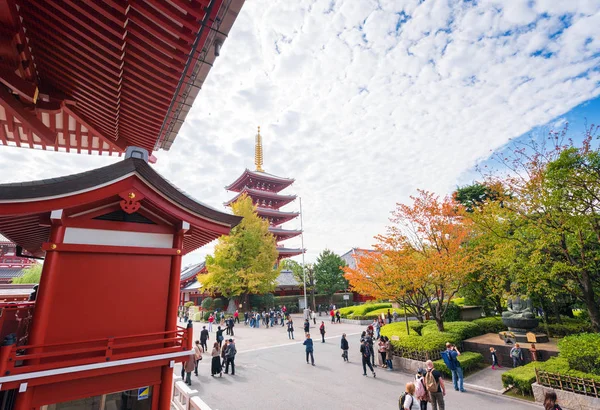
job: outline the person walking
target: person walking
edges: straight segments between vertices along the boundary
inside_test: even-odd
[[[212,325],[215,319],[215,318],[212,313],[209,315],[208,322],[208,328],[209,332],[212,332]]]
[[[531,346],[529,350],[530,356],[531,361],[533,362],[538,361],[537,349],[536,348],[535,343],[531,343]]]
[[[456,346],[446,342],[447,351],[449,360],[453,365],[455,369],[451,369],[454,388],[457,391],[466,392],[463,386],[463,370],[457,357],[461,355],[460,351],[456,347]]]
[[[220,326],[217,327],[216,335],[216,339],[219,344],[219,346],[222,346],[222,343],[224,339],[223,332],[223,331]]]
[[[391,324],[392,320],[392,315],[390,309],[388,309],[387,312],[387,316],[388,324]]]
[[[490,351],[492,362],[491,370],[495,370],[495,366],[497,366],[500,368],[502,368],[503,367],[498,364],[498,360],[496,351],[494,347],[490,347]]]
[[[345,362],[349,362],[348,355],[349,345],[345,332],[342,336],[341,342],[340,346],[343,352],[342,354],[342,358],[343,358]]]
[[[332,307],[330,311],[331,324],[334,324],[335,322],[335,313]]]
[[[309,333],[306,333],[306,338],[303,344],[305,346],[306,358],[307,365],[309,362],[309,355],[313,366],[315,366],[314,359],[313,350],[314,348],[313,341],[311,338]]]
[[[229,321],[230,321],[229,326],[230,332],[230,336],[234,336],[234,326],[235,320],[232,318],[230,318]]]
[[[341,318],[339,310],[337,310],[336,313],[336,323],[341,323]]]
[[[211,376],[214,376],[213,377],[217,374],[219,374],[221,378],[222,374],[222,370],[220,354],[220,350],[218,342],[213,343],[213,348],[211,354],[212,359],[211,360]]]
[[[367,340],[364,340],[362,344],[361,345],[360,350],[362,361],[363,372],[363,376],[367,376],[366,369],[367,365],[371,371],[374,378],[376,377],[376,374],[371,364],[371,348]]]
[[[209,332],[206,328],[206,326],[203,326],[201,331],[200,334],[200,343],[204,353],[205,352],[208,350],[207,344],[207,342],[210,338],[209,337]]]
[[[195,376],[198,376],[198,362],[202,360],[202,348],[200,344],[200,341],[196,340],[195,343],[194,349],[195,363],[195,369],[194,367]]]
[[[549,391],[545,393],[544,404],[544,409],[547,410],[562,410],[562,409],[558,403],[557,405],[557,396],[555,392],[553,391]]]
[[[366,335],[365,340],[368,344],[370,349],[371,361],[372,366],[375,366],[375,359],[374,342],[372,334],[368,333],[367,332],[367,337]]]
[[[427,359],[426,366],[425,385],[431,401],[432,406],[432,410],[445,410],[445,404],[444,397],[446,393],[445,385],[443,380],[442,375],[439,371],[434,369],[433,361]]]
[[[385,337],[381,336],[379,340],[378,345],[378,351],[380,356],[381,362],[381,367],[383,368],[387,368],[386,358],[386,354]]]
[[[249,313],[250,312],[246,311],[244,313],[244,323],[246,327],[249,323]]]
[[[516,343],[512,349],[510,351],[510,356],[513,362],[513,367],[515,368],[521,365],[523,360],[523,355],[522,350],[520,347],[519,343]]]
[[[315,312],[311,310],[310,315],[312,319],[314,325],[316,325],[316,316]]]
[[[414,386],[415,384],[415,391],[414,396],[419,400],[420,410],[427,410],[427,403],[429,400],[429,396],[426,387],[424,378],[427,372],[423,368],[419,368],[415,377]]]
[[[304,324],[304,330],[305,334],[308,334],[309,333],[310,325],[308,319],[305,319]]]
[[[386,358],[386,364],[389,371],[393,370],[392,356],[393,352],[393,347],[388,337],[385,337]]]
[[[236,347],[233,339],[229,339],[226,352],[225,353],[226,362],[225,367],[225,374],[228,374],[229,367],[231,364],[231,376],[235,375],[235,356],[237,353]]]
[[[225,342],[221,347],[221,352],[220,350],[221,356],[221,367],[224,367],[226,362],[226,352],[228,345],[228,340],[225,340]]]
[[[322,337],[322,343],[325,343],[325,326],[323,320],[320,326],[320,333]]]
[[[412,382],[407,382],[406,385],[405,389],[405,393],[401,396],[401,400],[402,410],[412,410],[414,405],[416,401],[414,396],[415,392],[415,384]]]
[[[236,308],[236,311],[234,313],[234,321],[239,324],[240,323],[239,316],[239,312]]]
[[[293,321],[291,317],[290,317],[287,323],[287,326],[288,338],[293,340],[294,338],[294,332]],[[282,321],[283,323],[283,320]]]
[[[185,383],[189,386],[191,386],[191,374],[193,370],[194,372],[195,366],[195,358],[194,354],[190,354],[187,359],[185,363],[183,365],[182,374],[182,378],[185,371]]]

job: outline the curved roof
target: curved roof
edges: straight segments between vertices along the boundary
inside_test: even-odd
[[[205,268],[205,261],[203,261],[203,262],[189,266],[187,266],[182,270],[180,278],[180,281],[183,282],[195,277]]]
[[[167,181],[142,159],[129,158],[117,163],[90,171],[59,178],[21,183],[0,184],[0,233],[33,254],[38,255],[42,254],[41,245],[48,240],[50,231],[49,223],[40,223],[49,220],[51,211],[64,208],[69,210],[94,206],[102,208],[107,203],[120,203],[119,190],[139,189],[142,194],[139,200],[140,206],[151,213],[171,220],[172,225],[182,220],[190,223],[190,228],[184,238],[183,252],[186,253],[206,244],[224,234],[241,221],[241,217],[219,211],[193,199]]]
[[[65,149],[79,152],[122,153],[127,146],[139,146],[148,150],[169,149],[181,127],[218,54],[215,47],[223,43],[240,11],[244,0],[198,0],[60,1],[0,0],[0,27],[6,30],[6,36],[0,37],[0,59],[8,68],[0,77],[13,93],[0,92],[0,118],[10,118],[9,124],[18,123],[21,128],[10,125],[5,136],[4,126],[0,131],[0,144],[54,150]]]
[[[231,191],[240,192],[243,188],[247,186],[250,179],[254,178],[254,180],[272,184],[272,192],[278,192],[290,185],[296,180],[292,179],[279,177],[262,171],[252,171],[246,168],[245,171],[231,184],[225,187],[226,189]]]
[[[241,195],[246,194],[253,198],[262,198],[269,199],[273,200],[277,202],[279,207],[283,206],[291,202],[298,197],[295,195],[283,195],[276,193],[264,190],[244,187],[238,194],[228,201],[223,204],[228,207],[229,205],[237,200]]]

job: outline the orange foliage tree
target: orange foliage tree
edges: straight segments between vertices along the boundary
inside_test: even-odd
[[[357,265],[355,269],[345,268],[345,275],[354,291],[383,299],[390,299],[403,303],[418,319],[425,311],[435,320],[440,331],[444,331],[443,317],[452,299],[463,285],[467,276],[476,266],[476,261],[464,245],[471,235],[472,227],[470,220],[463,218],[461,206],[449,197],[442,199],[432,193],[420,190],[417,196],[411,197],[412,205],[398,203],[385,234],[376,236],[375,252],[368,253],[357,258]]]

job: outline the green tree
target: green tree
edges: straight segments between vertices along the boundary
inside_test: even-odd
[[[564,304],[566,294],[587,308],[594,331],[600,332],[600,150],[592,146],[597,138],[598,126],[587,129],[582,145],[577,147],[566,138],[567,128],[560,132],[552,132],[549,139],[542,143],[531,141],[516,147],[512,156],[500,159],[510,171],[505,175],[489,175],[491,183],[502,183],[507,193],[502,199],[504,214],[511,222],[510,230],[495,234],[504,239],[512,242],[514,259],[512,263],[515,275],[512,289],[525,290],[534,298],[538,298],[557,313],[559,305]],[[481,213],[489,213],[487,209]]]
[[[297,262],[289,259],[286,259],[281,262],[282,269],[286,269],[292,271],[295,279],[304,286],[304,274],[306,274],[306,291],[311,297],[311,308],[316,311],[315,293],[315,289],[314,264],[307,264],[304,272],[301,265]]]
[[[213,304],[213,298],[211,297],[207,297],[202,300],[201,305],[202,309],[209,311],[212,308]]]
[[[331,251],[326,248],[319,256],[314,267],[314,273],[316,290],[320,293],[327,295],[332,303],[333,294],[339,291],[346,290],[348,287],[348,283],[344,276],[344,272],[343,269],[346,265],[343,259]]]
[[[39,284],[41,278],[42,268],[42,264],[35,264],[26,270],[22,276],[18,277],[12,279],[11,283],[16,284]]]
[[[268,222],[257,215],[255,208],[250,197],[244,195],[232,205],[233,214],[244,217],[241,223],[232,229],[229,236],[221,236],[215,248],[214,256],[207,256],[206,263],[208,274],[197,277],[206,290],[214,294],[218,292],[223,296],[229,298],[242,295],[244,299],[244,308],[248,306],[248,294],[264,294],[274,291],[276,284],[276,280],[279,274],[279,269],[275,267],[278,255],[275,238],[268,230]]]

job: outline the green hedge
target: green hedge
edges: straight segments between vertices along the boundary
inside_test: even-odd
[[[470,352],[463,352],[459,357],[458,355],[458,360],[464,372],[467,372],[477,367],[483,361],[483,357],[480,353]],[[434,361],[434,368],[438,370],[447,377],[451,378],[451,372],[445,364],[443,360],[442,359]]]
[[[511,385],[517,389],[521,394],[528,395],[532,395],[532,389],[531,384],[535,382],[536,379],[535,374],[535,366],[539,367],[539,362],[531,362],[531,363],[508,370],[502,374],[502,381],[505,388]]]
[[[370,303],[362,305],[352,306],[339,309],[341,317],[351,319],[355,319],[351,316],[366,316],[368,313],[376,310],[386,308],[384,309],[391,308],[391,303]]]
[[[562,318],[563,323],[550,323],[547,325],[548,331],[552,336],[557,337],[562,337],[582,333],[588,333],[593,331],[591,324],[591,322],[579,319],[573,318]],[[542,326],[541,329],[544,333],[546,331],[544,327],[540,324]]]
[[[571,369],[568,360],[563,357],[553,357],[545,362],[532,362],[526,365],[511,369],[502,374],[502,379],[504,387],[512,385],[521,393],[531,395],[532,391],[531,384],[535,382],[535,368],[552,373],[557,373],[574,377],[590,379],[600,382],[600,375],[593,374]],[[562,349],[560,354],[563,354]]]
[[[591,373],[596,375],[600,375],[600,333],[584,333],[577,335],[567,336],[559,342],[560,357],[566,360],[572,369],[587,373]]]
[[[461,341],[469,338],[477,336],[482,334],[481,329],[478,325],[472,322],[461,321],[457,322],[444,323],[445,332],[451,333],[457,335]],[[422,328],[421,333],[422,336],[428,336],[432,333],[439,333],[436,322],[432,322]]]
[[[480,327],[482,334],[493,333],[497,333],[508,330],[507,328],[503,323],[500,316],[494,317],[487,317],[474,320],[471,322],[476,324]]]
[[[382,313],[386,315],[387,318],[387,313],[388,309],[389,309],[392,315],[395,310],[401,318],[404,314],[404,309],[398,308],[380,308],[382,309],[377,309],[369,312],[365,315],[371,317],[371,318],[380,317]]]
[[[394,348],[409,352],[431,353],[436,353],[445,348],[445,342],[458,343],[462,340],[455,334],[447,332],[432,332],[425,337],[421,336],[416,332],[411,332],[409,336],[406,331],[406,324],[403,322],[397,322],[384,326],[381,330],[381,334],[390,338]],[[399,336],[399,340],[392,340],[392,336]]]

